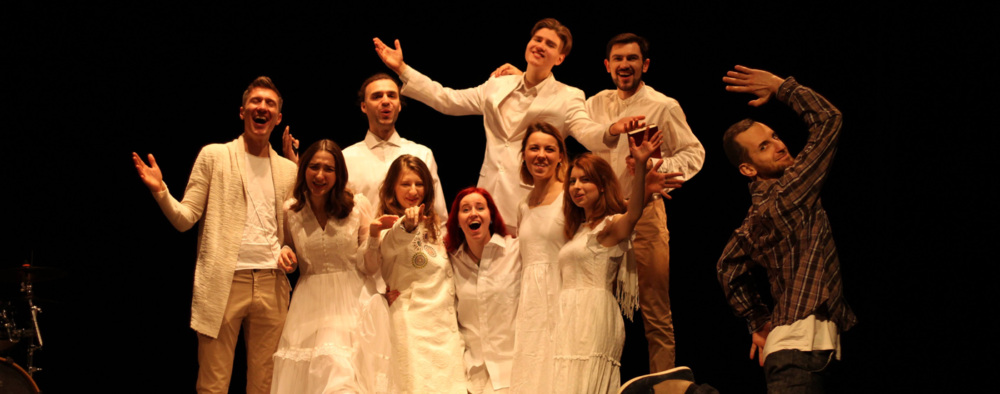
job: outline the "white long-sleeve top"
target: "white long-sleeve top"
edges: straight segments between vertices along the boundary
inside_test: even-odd
[[[520,292],[521,264],[518,241],[509,235],[505,237],[495,234],[485,246],[479,264],[465,250],[464,245],[450,255],[454,271],[457,300],[457,313],[460,330],[465,341],[464,356],[466,371],[485,364],[495,390],[510,387],[515,331],[515,320]]]
[[[687,123],[685,115],[677,100],[664,95],[644,84],[632,96],[624,100],[620,99],[615,89],[605,90],[587,99],[587,110],[595,121],[614,121],[626,116],[646,115],[645,123],[657,125],[663,132],[663,142],[661,149],[663,164],[658,168],[658,172],[683,172],[685,180],[689,180],[702,168],[706,151]],[[618,138],[618,145],[610,149],[591,150],[596,154],[609,162],[622,185],[626,198],[631,191],[630,183],[634,177],[628,173],[626,166],[626,158],[630,155],[627,137]]]

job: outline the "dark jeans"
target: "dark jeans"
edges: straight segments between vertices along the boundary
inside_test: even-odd
[[[764,366],[765,377],[769,394],[794,393],[818,393],[837,392],[833,373],[837,362],[834,350],[826,350],[807,352],[796,350],[782,350],[767,355]]]

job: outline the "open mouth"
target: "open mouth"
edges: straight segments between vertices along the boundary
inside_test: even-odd
[[[263,116],[255,116],[253,119],[254,122],[258,124],[263,124],[267,123],[267,118]]]
[[[469,228],[472,230],[478,230],[480,227],[481,229],[482,224],[481,222],[474,222],[469,224]]]

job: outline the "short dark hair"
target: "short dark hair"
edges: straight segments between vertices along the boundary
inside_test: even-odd
[[[386,73],[376,73],[365,80],[362,84],[357,94],[357,104],[361,105],[365,100],[367,86],[376,81],[386,79],[391,81],[397,86],[397,91],[401,90],[402,85],[400,81]]]
[[[734,166],[739,167],[742,163],[750,161],[749,155],[746,149],[735,140],[736,136],[746,131],[756,123],[753,119],[746,118],[730,126],[724,134],[723,139],[724,151],[728,159]]]
[[[537,22],[531,31],[532,38],[537,31],[543,28],[547,28],[553,30],[562,41],[562,46],[559,53],[563,55],[568,55],[572,47],[572,35],[568,27],[562,24],[557,20],[553,18],[546,18]]]
[[[610,53],[613,47],[613,46],[621,44],[636,43],[639,47],[642,58],[641,60],[648,59],[649,43],[645,38],[632,33],[622,33],[613,37],[608,43],[606,47],[606,59],[610,59]]]
[[[281,94],[278,90],[276,86],[270,78],[266,76],[259,76],[252,81],[244,92],[242,98],[242,106],[245,106],[252,90],[256,88],[265,88],[274,91],[278,97],[278,110],[280,113],[283,103],[283,99]]]

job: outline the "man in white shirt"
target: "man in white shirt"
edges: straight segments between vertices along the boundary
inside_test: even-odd
[[[282,99],[270,78],[261,76],[254,80],[244,93],[240,116],[244,123],[244,131],[237,139],[225,144],[209,144],[198,155],[182,200],[178,201],[169,193],[153,155],[149,154],[149,166],[134,152],[133,160],[140,177],[150,190],[167,218],[179,230],[184,232],[200,222],[191,322],[191,326],[198,334],[198,355],[199,371],[196,390],[200,393],[228,393],[236,344],[241,326],[244,330],[247,350],[247,393],[269,393],[273,367],[272,355],[276,351],[288,307],[290,287],[284,271],[293,267],[279,267],[278,257],[284,241],[282,205],[295,180],[296,166],[271,149],[269,138],[274,127],[280,123]]]
[[[603,91],[587,99],[587,111],[596,122],[605,122],[625,116],[645,115],[647,124],[656,126],[664,133],[661,151],[663,162],[658,171],[676,174],[676,184],[693,177],[701,168],[704,162],[705,150],[688,125],[684,114],[677,101],[654,90],[642,81],[642,76],[649,68],[648,42],[643,38],[629,32],[613,37],[607,45],[605,65],[617,88]],[[674,368],[675,358],[675,346],[669,295],[669,233],[666,226],[666,216],[663,202],[656,193],[653,201],[648,204],[635,228],[634,252],[638,263],[640,287],[639,297],[650,356],[650,372],[654,373]],[[627,185],[632,183],[634,169],[625,163],[629,155],[627,138],[619,138],[614,148],[593,151],[610,163],[623,186],[622,191],[632,190]]]
[[[487,144],[478,185],[491,193],[500,209],[500,214],[509,220],[517,217],[517,204],[527,196],[531,186],[522,184],[519,176],[521,143],[528,125],[540,121],[550,123],[565,136],[571,135],[591,151],[609,147],[605,139],[639,127],[642,116],[624,118],[616,122],[596,123],[586,113],[583,91],[557,82],[552,74],[552,68],[562,63],[572,47],[572,37],[568,28],[552,18],[546,18],[535,24],[525,51],[526,71],[522,76],[507,76],[491,78],[478,87],[460,90],[446,88],[405,64],[399,40],[395,40],[395,48],[388,47],[379,38],[374,38],[376,52],[387,66],[399,75],[403,82],[402,94],[416,99],[442,113],[450,115],[483,115]],[[512,233],[516,235],[516,220],[507,223]]]
[[[428,167],[434,180],[435,205],[434,209],[442,224],[447,218],[447,203],[444,197],[433,153],[430,148],[400,137],[395,127],[401,108],[401,99],[398,82],[388,74],[378,73],[366,79],[362,84],[358,92],[358,105],[368,121],[369,127],[364,140],[342,149],[348,170],[348,188],[367,197],[377,209],[379,202],[379,191],[390,165],[395,159],[404,154],[412,155],[422,160]],[[292,147],[298,143],[290,134],[284,133],[283,138],[285,156],[297,162],[297,155]]]

